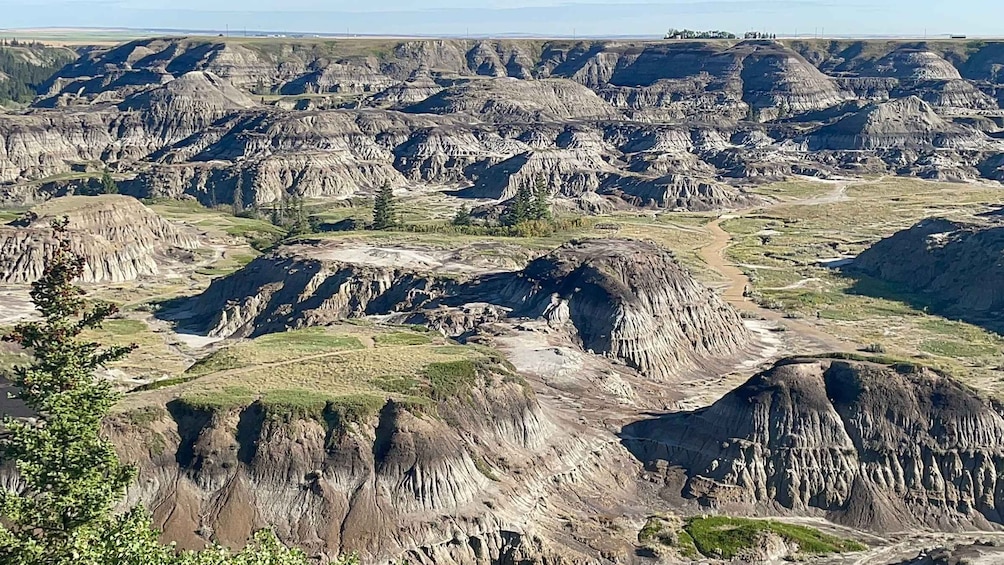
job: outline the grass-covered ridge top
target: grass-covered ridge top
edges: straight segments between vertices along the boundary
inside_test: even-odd
[[[855,541],[827,534],[811,527],[770,520],[763,520],[722,516],[697,516],[681,520],[655,516],[649,518],[637,536],[639,543],[651,547],[671,548],[684,557],[694,559],[701,557],[724,559],[741,558],[756,550],[766,536],[776,536],[792,547],[794,556],[813,556],[862,551],[868,547]]]
[[[454,344],[437,334],[401,326],[344,323],[331,327],[317,327],[272,334],[222,347],[197,362],[179,377],[156,382],[129,394],[120,404],[120,410],[131,411],[143,406],[166,402],[178,402],[191,409],[203,411],[229,411],[258,403],[268,414],[285,418],[293,417],[330,419],[331,414],[356,418],[373,414],[390,400],[412,407],[424,406],[466,396],[475,387],[521,379],[500,353],[484,346],[463,346]]]

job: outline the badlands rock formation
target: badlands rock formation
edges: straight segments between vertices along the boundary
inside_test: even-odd
[[[403,559],[417,563],[521,562],[517,555],[545,552],[524,529],[520,517],[502,510],[528,491],[543,494],[555,486],[544,460],[561,466],[571,445],[555,445],[552,425],[531,393],[500,364],[481,368],[477,384],[452,397],[421,407],[387,399],[375,413],[356,412],[335,400],[313,411],[294,411],[253,399],[225,408],[209,408],[181,399],[118,416],[108,423],[108,432],[125,460],[137,465],[142,479],[129,491],[129,502],[144,502],[166,537],[185,547],[202,547],[210,539],[226,544],[240,546],[253,532],[266,527],[323,562],[342,553],[357,552],[367,563]]]
[[[1004,270],[1000,258],[1004,250],[1004,227],[995,218],[985,223],[963,223],[934,218],[925,220],[877,243],[862,253],[848,268],[850,272],[863,274],[889,283],[896,289],[922,302],[933,310],[949,316],[961,317],[976,323],[998,328],[1001,313],[1004,309]]]
[[[93,49],[55,75],[32,112],[0,115],[0,196],[12,202],[31,200],[34,191],[66,190],[66,186],[24,185],[102,160],[137,176],[122,189],[139,197],[191,195],[208,204],[231,202],[238,192],[244,204],[273,202],[288,193],[328,199],[369,193],[386,183],[396,187],[427,185],[461,190],[462,197],[509,199],[517,188],[543,175],[555,192],[588,210],[629,205],[703,210],[742,207],[752,203],[737,185],[800,174],[823,176],[845,172],[899,173],[954,180],[996,176],[981,165],[1004,152],[994,135],[1004,125],[998,71],[1004,56],[1001,44],[816,42],[812,41],[672,42],[463,41],[459,40],[243,42],[177,38],[141,40],[111,49]]]
[[[42,275],[45,258],[53,252],[57,243],[50,225],[52,221],[64,217],[69,219],[68,229],[74,250],[85,259],[83,282],[119,282],[159,274],[162,261],[182,258],[200,245],[195,238],[169,223],[131,197],[106,195],[94,197],[69,197],[57,199],[33,209],[21,220],[0,228],[0,284],[30,283]]]
[[[233,275],[217,280],[188,306],[191,319],[200,321],[194,329],[218,336],[252,336],[365,315],[403,313],[402,321],[423,321],[457,338],[476,331],[480,324],[507,318],[545,319],[555,329],[567,330],[585,349],[617,359],[651,377],[662,379],[698,367],[722,366],[746,348],[752,338],[735,311],[690,276],[667,252],[652,244],[631,240],[605,239],[569,243],[534,261],[520,271],[471,277],[439,276],[443,260],[410,251],[412,265],[404,267],[378,266],[351,255],[340,244],[320,244],[260,257]]]
[[[952,531],[1004,523],[1000,478],[1004,454],[999,438],[1004,431],[1004,420],[997,405],[965,386],[931,370],[910,365],[886,366],[860,362],[792,358],[753,378],[706,409],[668,415],[624,427],[622,441],[651,469],[666,471],[667,487],[700,504],[724,512],[786,512],[824,516],[842,523],[875,530],[898,531],[923,525]]]

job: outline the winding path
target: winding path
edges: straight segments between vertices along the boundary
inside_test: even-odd
[[[721,275],[727,283],[722,294],[723,299],[738,310],[753,313],[758,317],[789,329],[817,344],[821,351],[853,351],[859,349],[861,345],[835,336],[824,331],[814,324],[805,320],[785,318],[783,314],[777,311],[764,308],[744,295],[746,288],[753,288],[749,278],[741,268],[726,258],[727,250],[734,242],[731,234],[721,227],[722,221],[744,217],[780,204],[787,205],[823,205],[848,200],[846,193],[849,182],[839,182],[832,192],[824,196],[772,204],[743,210],[733,214],[722,215],[705,226],[713,240],[699,250],[699,255],[710,269]]]

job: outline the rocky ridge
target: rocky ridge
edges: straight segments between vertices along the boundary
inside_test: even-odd
[[[621,432],[624,443],[653,471],[666,471],[667,487],[702,505],[726,512],[786,512],[821,515],[838,522],[875,531],[899,531],[924,525],[952,532],[970,527],[989,528],[1004,521],[998,479],[1004,456],[997,438],[1004,430],[1004,418],[998,405],[959,383],[930,369],[909,365],[885,366],[862,362],[792,358],[755,377],[708,408],[692,412],[676,413],[630,425]],[[676,480],[673,468],[682,469],[683,477]]]
[[[63,197],[35,208],[20,221],[0,227],[0,284],[31,283],[42,275],[45,258],[54,251],[57,243],[49,222],[65,217],[69,219],[68,227],[73,249],[85,259],[83,282],[120,282],[158,274],[162,263],[179,259],[199,247],[198,239],[171,225],[130,196]]]
[[[343,260],[337,247],[327,252],[325,245],[260,257],[233,275],[217,280],[188,306],[190,319],[202,321],[195,329],[216,336],[250,336],[336,321],[343,318],[393,313],[404,322],[421,321],[454,337],[467,337],[481,325],[507,318],[545,319],[550,326],[569,331],[584,349],[617,359],[648,376],[663,380],[694,368],[715,366],[726,363],[749,345],[752,337],[735,311],[698,283],[665,251],[652,244],[632,240],[607,239],[572,242],[528,264],[523,270],[478,276],[438,276],[432,260],[396,267],[360,263],[358,259]]]
[[[933,310],[949,316],[959,316],[978,324],[999,327],[996,321],[1004,308],[1004,297],[1001,293],[1001,285],[1004,281],[1004,270],[1000,258],[1004,248],[1004,228],[994,215],[982,223],[965,223],[936,218],[927,219],[878,242],[860,254],[846,269],[852,273],[866,275],[893,285],[897,290],[922,302]]]
[[[471,198],[505,199],[534,177],[546,176],[555,191],[590,211],[598,202],[704,210],[748,206],[748,196],[734,186],[800,174],[823,176],[844,172],[891,172],[962,181],[988,175],[983,164],[1004,152],[994,135],[1004,119],[993,64],[1001,50],[992,42],[973,52],[945,51],[954,44],[887,44],[749,41],[738,42],[389,41],[299,41],[264,43],[175,38],[142,40],[107,50],[93,50],[55,75],[34,111],[0,116],[0,181],[7,200],[24,201],[38,195],[17,186],[102,160],[137,176],[122,187],[138,197],[192,195],[206,204],[228,202],[240,191],[245,203],[268,203],[289,192],[324,199],[370,192],[386,183],[399,187],[423,184],[462,189]],[[263,104],[255,92],[280,97],[276,104]],[[876,156],[863,165],[861,149]]]

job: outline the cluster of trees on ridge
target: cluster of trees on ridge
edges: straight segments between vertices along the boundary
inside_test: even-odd
[[[28,45],[22,42],[2,40],[11,47],[0,47],[0,104],[12,102],[22,104],[30,103],[38,93],[38,88],[50,77],[72,59],[69,51],[44,48],[40,45]],[[26,47],[43,50],[39,56],[46,61],[40,65],[29,61],[21,50]]]

